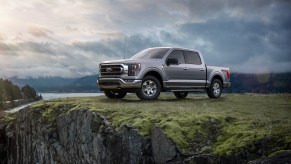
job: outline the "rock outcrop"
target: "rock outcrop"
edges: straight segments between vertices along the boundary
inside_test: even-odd
[[[6,134],[5,132],[6,126],[5,124],[1,124],[0,122],[0,157],[1,161],[0,159],[0,164],[3,164],[7,163],[7,147]]]
[[[176,148],[173,142],[168,139],[167,138],[163,132],[158,128],[153,128],[152,135],[151,140],[152,138],[152,149],[154,161],[158,163],[165,163],[166,161],[170,161],[176,157],[177,153]]]
[[[270,157],[264,157],[260,159],[252,161],[251,161],[247,164],[290,164],[291,162],[291,152],[290,150],[288,151],[283,151],[277,154],[269,156]]]
[[[156,163],[165,163],[172,160],[177,154],[175,145],[164,135],[160,129],[155,128],[152,133],[154,140],[148,139],[138,133],[137,129],[127,126],[123,127],[117,131],[113,128],[111,124],[103,115],[90,111],[85,108],[71,111],[56,117],[55,121],[50,121],[43,117],[42,109],[35,109],[25,108],[19,112],[14,122],[6,126],[2,125],[1,130],[1,146],[0,152],[2,163],[42,163],[69,163],[86,163],[107,164],[117,163],[121,164]],[[165,145],[168,151],[162,150]],[[5,151],[8,153],[5,158]],[[5,140],[2,139],[5,134]]]

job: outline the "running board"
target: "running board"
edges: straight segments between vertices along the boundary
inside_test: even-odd
[[[191,92],[203,92],[206,90],[204,89],[167,89],[167,91],[172,91],[170,92],[178,91]]]

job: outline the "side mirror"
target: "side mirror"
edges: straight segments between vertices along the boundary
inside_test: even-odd
[[[168,58],[166,62],[167,65],[178,65],[178,59],[174,58]]]

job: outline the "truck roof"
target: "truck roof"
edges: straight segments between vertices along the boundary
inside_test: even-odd
[[[193,49],[188,48],[174,47],[152,47],[147,49],[161,48],[168,48],[173,49],[186,50],[190,51],[199,52],[200,54],[200,51]]]

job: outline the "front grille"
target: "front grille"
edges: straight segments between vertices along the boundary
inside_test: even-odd
[[[100,70],[100,74],[103,75],[121,75],[123,71],[123,67],[120,65],[101,65]]]

